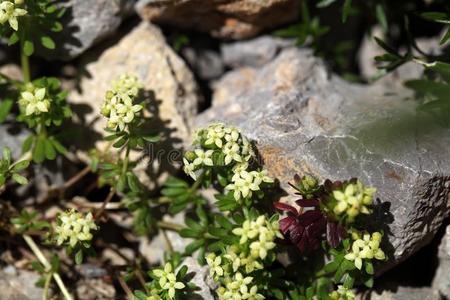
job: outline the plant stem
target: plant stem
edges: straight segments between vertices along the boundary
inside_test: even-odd
[[[174,251],[173,245],[172,244],[167,234],[166,230],[162,229],[164,230],[161,230],[165,241],[166,243],[167,251],[168,249],[169,253],[173,253]]]
[[[22,73],[24,80],[25,83],[29,83],[31,79],[30,72],[29,57],[26,55],[25,54],[23,50],[23,44],[24,42],[22,38],[21,41],[21,61]]]
[[[49,273],[46,278],[44,287],[43,296],[43,300],[48,300],[49,298],[48,296],[50,284],[52,277],[51,273],[50,275]]]
[[[159,228],[173,231],[178,232],[185,228],[184,226],[179,224],[163,221],[159,221],[158,220],[157,225]]]
[[[127,295],[127,296],[130,300],[133,299],[133,294],[131,290],[130,289],[127,284],[120,275],[120,273],[118,277],[117,276],[120,285]]]
[[[24,234],[23,237],[25,241],[35,255],[46,270],[51,270],[51,266],[47,259],[46,258],[37,245],[31,237],[31,236]],[[73,300],[72,296],[70,295],[61,278],[59,274],[57,273],[52,273],[53,277],[65,298],[67,300]]]
[[[205,175],[205,172],[203,171],[194,183],[189,190],[191,192],[193,192],[197,190],[200,186],[202,182]]]
[[[127,172],[129,160],[130,147],[128,142],[126,146],[126,150],[123,166],[122,171],[122,175],[123,175]]]

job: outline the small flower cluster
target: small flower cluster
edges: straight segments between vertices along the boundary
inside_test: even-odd
[[[58,217],[58,222],[56,228],[55,227],[56,241],[57,245],[62,245],[60,244],[66,243],[73,248],[79,243],[89,242],[93,238],[92,231],[98,229],[98,228],[93,219],[93,215],[89,213],[84,216],[80,213],[73,209],[72,209],[62,213]]]
[[[333,300],[354,300],[356,296],[355,296],[354,292],[350,289],[348,289],[342,285],[339,285],[337,290],[334,291],[330,294],[330,298]]]
[[[283,238],[278,229],[278,219],[269,220],[263,215],[253,220],[247,220],[239,227],[232,230],[233,234],[240,237],[239,243],[228,246],[225,253],[219,256],[213,253],[209,253],[206,257],[206,261],[210,268],[210,275],[221,285],[217,291],[220,299],[265,299],[262,295],[258,293],[258,286],[255,284],[250,286],[254,277],[246,276],[254,271],[263,269],[264,262],[271,253],[270,259],[274,260],[275,237]]]
[[[233,191],[233,195],[236,201],[240,202],[242,198],[247,198],[251,197],[253,192],[260,190],[260,186],[263,182],[266,183],[272,183],[275,181],[268,176],[266,170],[258,171],[235,170],[235,172],[231,180],[233,182],[226,186],[227,190]],[[241,165],[238,166],[241,167]]]
[[[169,262],[165,264],[164,269],[157,269],[153,270],[153,274],[159,279],[158,282],[159,285],[162,290],[166,290],[169,297],[172,300],[175,296],[176,290],[180,290],[185,288],[185,284],[181,282],[178,282],[175,274],[173,271],[173,265]],[[154,294],[148,299],[162,299],[159,294]]]
[[[107,126],[109,129],[116,130],[117,128],[121,131],[125,130],[126,125],[131,123],[136,117],[138,112],[142,110],[143,106],[139,104],[135,104],[134,101],[143,85],[139,81],[137,77],[135,76],[125,74],[120,76],[117,80],[113,81],[111,90],[107,91],[105,101],[102,106],[101,113],[108,119]]]
[[[237,202],[241,202],[242,199],[251,198],[254,192],[261,190],[261,183],[273,183],[273,179],[267,176],[267,171],[263,171],[251,170],[250,166],[255,154],[250,143],[240,130],[234,127],[228,127],[221,123],[212,123],[208,127],[199,129],[195,132],[193,145],[200,146],[193,151],[187,151],[183,160],[185,173],[189,175],[195,180],[197,180],[197,175],[201,170],[205,171],[213,168],[217,168],[221,167],[229,171],[229,175],[225,189],[232,192],[234,197]]]
[[[360,213],[365,214],[370,214],[371,212],[368,207],[373,203],[373,196],[376,191],[376,189],[372,187],[365,187],[360,181],[356,181],[356,183],[350,183],[342,190],[333,190],[333,196],[337,203],[333,210],[336,215],[341,215],[345,213],[347,217],[348,222],[353,222],[354,220]]]
[[[265,298],[264,296],[258,293],[258,289],[257,285],[248,286],[253,282],[253,277],[249,276],[245,277],[239,272],[236,272],[232,278],[229,277],[225,279],[225,287],[223,286],[219,287],[217,291],[219,299],[224,300],[244,299],[255,300],[260,300]]]
[[[378,232],[374,232],[371,236],[369,233],[364,233],[362,240],[358,234],[354,234],[356,238],[351,247],[351,251],[345,255],[345,259],[350,261],[354,261],[356,267],[361,270],[363,262],[363,259],[370,260],[374,258],[378,260],[383,260],[386,258],[385,254],[381,248],[380,249],[380,245],[382,238],[382,234]]]
[[[49,112],[50,107],[51,103],[51,99],[49,99],[46,92],[46,88],[42,87],[36,87],[31,84],[26,86],[26,91],[22,92],[18,103],[21,108],[25,113],[26,116],[34,115],[38,115]]]
[[[27,14],[27,10],[26,10],[17,6],[23,4],[23,0],[17,0],[13,1],[7,0],[1,0],[0,5],[0,24],[4,25],[7,21],[8,22],[10,27],[15,31],[19,30],[18,29],[18,19],[16,18],[23,16]]]

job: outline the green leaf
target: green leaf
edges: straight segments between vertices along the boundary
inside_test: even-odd
[[[232,229],[233,225],[232,223],[228,221],[229,220],[222,215],[216,215],[216,221],[219,225],[225,229],[230,230]]]
[[[37,261],[32,261],[31,263],[31,267],[36,271],[41,274],[45,273],[45,269],[43,265]]]
[[[12,179],[16,182],[21,185],[24,185],[28,183],[28,182],[27,178],[24,177],[16,173],[15,173],[12,175]]]
[[[376,7],[376,17],[378,22],[381,26],[384,32],[387,32],[388,30],[388,25],[387,20],[383,6],[381,4],[377,4]]]
[[[52,144],[58,153],[63,154],[67,153],[67,149],[57,140],[53,137],[52,137],[49,139]]]
[[[25,153],[29,151],[29,149],[30,151],[34,140],[34,136],[32,135],[31,135],[27,137],[24,141],[22,145],[22,153]]]
[[[441,46],[445,44],[450,38],[450,27],[443,36],[440,41],[440,44]]]
[[[23,53],[27,56],[31,56],[34,52],[34,46],[33,42],[29,40],[25,40],[23,44],[23,50],[22,48]]]
[[[15,30],[11,35],[8,41],[8,46],[11,46],[15,44],[20,40],[19,35]]]
[[[345,0],[343,7],[342,14],[342,22],[345,24],[351,11],[352,0]]]
[[[188,268],[187,266],[183,265],[179,270],[177,274],[177,277],[181,279],[181,278],[185,278],[183,277],[187,274]]]
[[[378,45],[386,51],[391,54],[395,56],[396,57],[401,58],[401,57],[397,52],[397,51],[388,45],[382,40],[377,37],[374,37],[375,40]]]
[[[165,196],[170,198],[186,193],[186,188],[182,187],[184,188],[165,188],[161,190],[161,194]]]
[[[125,145],[128,140],[129,139],[125,136],[122,137],[112,145],[114,146],[112,147],[116,148],[120,148]]]
[[[155,143],[160,141],[160,135],[151,135],[147,136],[143,136],[142,138],[146,141],[151,143]]]
[[[0,123],[3,123],[6,119],[12,107],[13,103],[14,103],[12,99],[4,99],[0,104]]]
[[[193,230],[189,228],[185,228],[181,230],[180,230],[179,234],[181,237],[188,238],[198,238],[201,233],[202,235],[202,232],[200,232]]]
[[[3,150],[3,159],[7,161],[9,165],[11,161],[11,150],[7,147],[6,146]]]
[[[143,291],[136,290],[134,293],[134,297],[138,300],[147,300],[148,298],[145,293],[141,292]]]
[[[83,259],[83,252],[81,249],[77,251],[75,255],[75,262],[78,266],[79,265],[82,263]]]
[[[127,177],[128,185],[133,192],[139,192],[141,189],[141,184],[139,180],[135,174],[130,172],[128,174],[127,172]]]
[[[53,40],[48,36],[45,36],[41,37],[41,43],[45,48],[53,50],[54,48],[55,50],[55,44]]]
[[[164,185],[168,187],[183,188],[188,188],[188,184],[185,181],[172,176],[168,178],[164,184]]]
[[[44,139],[45,151],[45,156],[48,160],[52,160],[56,158],[56,151],[49,139]]]
[[[13,168],[14,171],[20,171],[27,168],[29,165],[30,161],[26,160],[22,160],[22,161],[16,163]]]
[[[429,80],[424,80],[419,79],[415,80],[410,80],[405,82],[405,86],[416,91],[417,92],[429,94],[434,95],[440,98],[447,98],[450,93],[450,85],[443,83],[435,81]]]
[[[193,253],[198,249],[204,245],[205,241],[206,240],[201,239],[199,240],[193,241],[193,242],[186,246],[185,250],[185,254],[187,255],[191,255]]]
[[[336,0],[323,0],[319,1],[319,3],[317,3],[316,7],[320,8],[324,8],[327,7],[336,2]]]
[[[364,285],[369,288],[372,288],[374,283],[374,281],[373,277],[372,277],[368,278],[368,279],[364,281]]]
[[[446,13],[440,12],[427,12],[419,14],[424,18],[430,21],[438,22],[439,23],[450,24],[450,15]]]
[[[374,268],[372,263],[368,261],[365,264],[365,270],[367,274],[373,275],[374,273]]]
[[[36,140],[36,144],[33,150],[33,155],[32,153],[33,159],[33,161],[36,163],[42,163],[45,159],[45,140],[41,139],[43,138],[39,138]]]

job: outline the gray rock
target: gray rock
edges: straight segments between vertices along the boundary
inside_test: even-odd
[[[438,255],[439,259],[439,265],[435,274],[432,285],[435,289],[439,291],[442,296],[446,297],[446,299],[450,299],[450,225],[446,227],[446,232],[440,244],[439,249]]]
[[[54,34],[54,39],[58,48],[50,51],[42,48],[38,48],[38,53],[46,59],[54,59],[69,60],[78,56],[92,46],[103,40],[114,33],[121,23],[124,18],[132,13],[135,0],[67,0],[59,4],[67,10],[61,20],[64,27],[64,31]]]
[[[219,53],[215,51],[209,49],[205,49],[194,47],[186,47],[182,49],[181,54],[198,77],[203,80],[209,80],[216,79],[222,75],[225,71],[225,67],[221,57]]]
[[[333,180],[357,177],[366,184],[377,188],[377,203],[374,216],[376,229],[384,229],[388,240],[386,247],[390,260],[385,267],[399,263],[428,243],[441,225],[448,210],[448,199],[450,192],[450,129],[441,126],[438,118],[416,111],[417,102],[410,98],[410,92],[401,88],[393,89],[382,83],[370,86],[351,84],[329,73],[321,61],[313,57],[312,51],[290,48],[282,51],[275,60],[260,68],[242,68],[229,72],[217,83],[213,98],[213,106],[197,118],[197,125],[203,125],[209,121],[220,120],[238,126],[254,141],[270,174],[279,179],[283,188],[288,188],[287,184],[295,173],[312,173],[323,179],[328,178]]]
[[[39,275],[36,273],[23,270],[18,271],[14,267],[10,266],[0,270],[0,300],[42,300],[43,289],[39,288],[35,286],[35,282],[39,279]]]
[[[359,299],[382,300],[440,300],[442,299],[436,291],[428,287],[423,287],[419,288],[399,286],[391,289],[377,292],[370,293],[370,297],[366,298],[362,297]]]
[[[241,41],[230,43],[226,43],[222,44],[221,49],[222,56],[225,64],[233,68],[248,66],[251,67],[260,67],[271,61],[280,51],[282,49],[295,44],[295,40],[290,40],[269,36],[262,36],[251,40]]]
[[[139,159],[140,163],[135,169],[141,179],[150,186],[156,181],[148,178],[158,178],[163,174],[177,169],[181,156],[180,148],[183,140],[189,139],[190,127],[197,112],[198,104],[200,100],[196,83],[192,74],[184,62],[167,44],[160,30],[150,23],[142,22],[126,35],[116,44],[103,51],[100,56],[91,57],[79,67],[85,70],[86,75],[80,79],[80,91],[73,91],[68,97],[74,108],[78,138],[73,138],[80,157],[87,160],[87,151],[94,147],[102,150],[108,144],[100,137],[105,134],[106,120],[99,112],[106,92],[110,87],[112,81],[122,74],[133,74],[139,77],[153,105],[151,113],[151,130],[161,136],[160,142],[151,145],[144,152],[132,151],[132,159]]]
[[[189,299],[202,299],[206,300],[215,298],[211,292],[211,288],[214,288],[214,282],[209,275],[209,270],[208,266],[200,266],[197,261],[197,260],[192,257],[187,257],[181,265],[184,265],[188,267],[188,275],[192,276],[191,282],[195,284],[199,289],[195,291],[195,295],[190,295]]]

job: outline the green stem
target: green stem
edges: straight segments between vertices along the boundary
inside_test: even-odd
[[[200,186],[202,183],[203,179],[205,175],[205,171],[203,171],[194,183],[189,190],[191,193],[196,191]]]
[[[123,166],[122,173],[123,175],[127,172],[129,160],[130,148],[129,143],[127,143],[126,148],[125,156]]]
[[[26,38],[27,26],[27,22],[23,22],[22,27],[23,25],[23,29],[21,30],[20,39],[20,43],[21,63],[22,73],[24,80],[25,83],[29,83],[31,80],[30,69],[29,58],[24,52],[24,45]]]
[[[51,273],[50,275],[49,273],[46,277],[44,288],[43,295],[43,300],[48,300],[49,298],[49,290],[50,284],[52,277]]]
[[[37,245],[31,237],[31,236],[24,234],[23,237],[25,241],[36,256],[40,262],[44,267],[47,270],[51,270],[52,267],[46,258]],[[67,300],[73,300],[72,296],[70,295],[61,278],[59,274],[57,273],[52,273],[53,277],[65,298]]]
[[[185,228],[184,226],[179,224],[163,221],[158,221],[157,224],[158,227],[162,229],[165,229],[173,231],[178,232]]]

